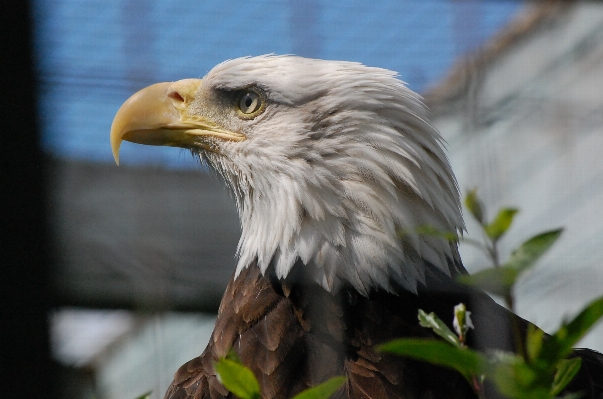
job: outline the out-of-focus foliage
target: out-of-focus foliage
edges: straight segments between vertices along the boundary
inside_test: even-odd
[[[462,303],[454,308],[454,319],[455,335],[435,313],[427,314],[420,309],[418,316],[420,325],[431,329],[447,342],[430,340],[400,339],[379,346],[380,350],[425,361],[455,369],[465,376],[480,398],[484,398],[483,382],[487,379],[493,381],[500,392],[510,398],[519,399],[549,399],[558,397],[579,371],[581,364],[581,358],[565,358],[571,354],[572,348],[603,316],[603,297],[592,302],[570,321],[565,323],[548,339],[543,331],[530,324],[524,343],[516,318],[512,326],[518,354],[499,351],[482,353],[466,348],[465,335],[472,326],[469,315]],[[494,267],[460,278],[461,282],[502,296],[512,311],[514,302],[513,287],[521,275],[535,265],[537,260],[556,242],[563,229],[557,229],[538,234],[527,240],[512,252],[508,260],[503,265],[499,262],[497,244],[510,227],[518,210],[514,208],[502,208],[494,219],[488,223],[483,204],[473,189],[466,195],[465,204],[471,214],[482,228],[485,242],[469,241],[473,245],[478,245],[489,255]],[[418,233],[445,238],[449,233],[423,227]],[[563,399],[580,398],[579,393],[569,393]]]

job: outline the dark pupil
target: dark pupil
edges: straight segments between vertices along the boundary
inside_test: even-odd
[[[247,94],[245,99],[245,103],[246,107],[250,107],[253,101],[250,95],[248,94]]]

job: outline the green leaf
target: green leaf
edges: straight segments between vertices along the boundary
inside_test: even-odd
[[[591,302],[586,308],[585,308],[572,320],[568,323],[564,323],[556,333],[543,343],[542,357],[551,364],[555,364],[559,360],[564,358],[571,352],[572,348],[588,331],[592,327],[603,317],[603,296]]]
[[[215,363],[214,368],[218,376],[220,382],[231,392],[242,399],[260,399],[260,389],[259,384],[252,371],[238,362],[224,358],[219,360]]]
[[[455,369],[461,373],[468,379],[473,375],[480,375],[482,366],[486,364],[486,360],[484,356],[477,352],[467,349],[460,348],[441,341],[414,339],[398,339],[378,346],[379,350],[424,361],[443,366]]]
[[[536,235],[525,242],[512,253],[507,263],[501,267],[485,269],[470,275],[459,276],[458,280],[462,283],[483,289],[496,295],[505,296],[509,295],[513,286],[520,275],[535,263],[553,244],[560,236],[562,229],[558,229]]]
[[[496,295],[505,296],[509,294],[519,274],[517,270],[508,266],[504,266],[496,268],[490,268],[479,271],[470,275],[463,275],[457,278],[461,283],[480,288]]]
[[[526,339],[526,347],[530,360],[532,361],[536,360],[541,352],[543,341],[545,335],[544,331],[532,324],[528,324],[527,334]]]
[[[338,376],[330,379],[316,386],[303,391],[295,396],[293,399],[328,399],[346,382],[346,378],[343,376]]]
[[[484,228],[487,235],[494,241],[498,240],[509,228],[512,223],[514,217],[517,213],[519,209],[513,208],[503,208],[499,210],[497,215],[491,223],[487,224]]]
[[[462,346],[458,338],[440,318],[433,312],[428,314],[421,309],[419,309],[418,314],[419,324],[423,327],[430,328],[438,335],[444,339],[448,342],[458,347]]]
[[[473,189],[468,192],[465,197],[465,205],[470,212],[477,221],[482,225],[484,224],[484,217],[483,206],[480,200],[477,195],[477,189]]]
[[[551,247],[561,234],[563,229],[555,229],[537,235],[524,242],[511,254],[506,266],[516,269],[520,273],[533,266],[538,259]]]
[[[552,386],[551,393],[553,396],[557,396],[571,381],[580,369],[581,365],[581,358],[576,357],[576,358],[560,360],[557,365],[557,369]]]
[[[498,389],[502,394],[515,399],[550,399],[550,388],[538,383],[541,376],[518,356],[514,356],[506,361],[497,363],[494,368],[492,376],[496,384]]]
[[[491,351],[489,359],[489,365],[485,368],[486,372],[486,378],[491,378],[496,384],[499,392],[510,398],[517,399],[533,399],[538,398],[547,399],[551,399],[550,392],[550,385],[552,381],[552,376],[548,371],[533,367],[525,362],[522,356],[514,353],[501,351]]]
[[[149,399],[151,394],[152,394],[152,391],[149,391],[137,397],[136,399]]]
[[[415,230],[416,234],[424,236],[430,236],[435,237],[442,238],[448,241],[454,242],[458,242],[459,239],[456,233],[450,232],[440,230],[433,226],[429,225],[424,225],[416,228]]]

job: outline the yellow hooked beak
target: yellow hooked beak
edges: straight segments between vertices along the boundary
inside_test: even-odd
[[[242,141],[246,139],[245,135],[224,129],[211,121],[199,116],[188,114],[188,108],[203,81],[199,79],[186,79],[174,82],[158,83],[145,88],[132,95],[119,109],[112,123],[110,137],[111,146],[115,161],[119,166],[119,149],[123,140],[141,144],[190,148],[199,148],[210,149],[212,137],[228,141]]]

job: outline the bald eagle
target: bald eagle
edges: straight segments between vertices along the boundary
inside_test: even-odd
[[[443,149],[442,138],[428,120],[428,113],[419,96],[397,79],[395,72],[351,62],[328,61],[290,56],[263,56],[234,59],[215,66],[203,79],[189,79],[149,86],[130,97],[117,112],[111,130],[111,144],[117,164],[121,141],[188,148],[221,175],[236,199],[242,232],[238,247],[236,268],[223,297],[212,337],[204,353],[179,368],[165,398],[213,398],[232,397],[217,379],[213,363],[233,350],[258,377],[263,398],[288,398],[331,377],[345,374],[347,382],[334,396],[338,398],[468,398],[476,396],[464,378],[457,372],[430,364],[377,352],[374,346],[399,337],[434,337],[431,331],[418,325],[417,309],[447,316],[460,301],[472,309],[475,332],[468,343],[477,349],[515,350],[508,327],[513,315],[482,292],[458,285],[454,278],[465,273],[456,243],[436,237],[405,233],[426,225],[459,235],[464,228],[456,180]],[[583,367],[575,385],[593,397],[603,394],[602,377],[594,383],[595,367]],[[499,395],[491,388],[486,389],[490,398]]]

